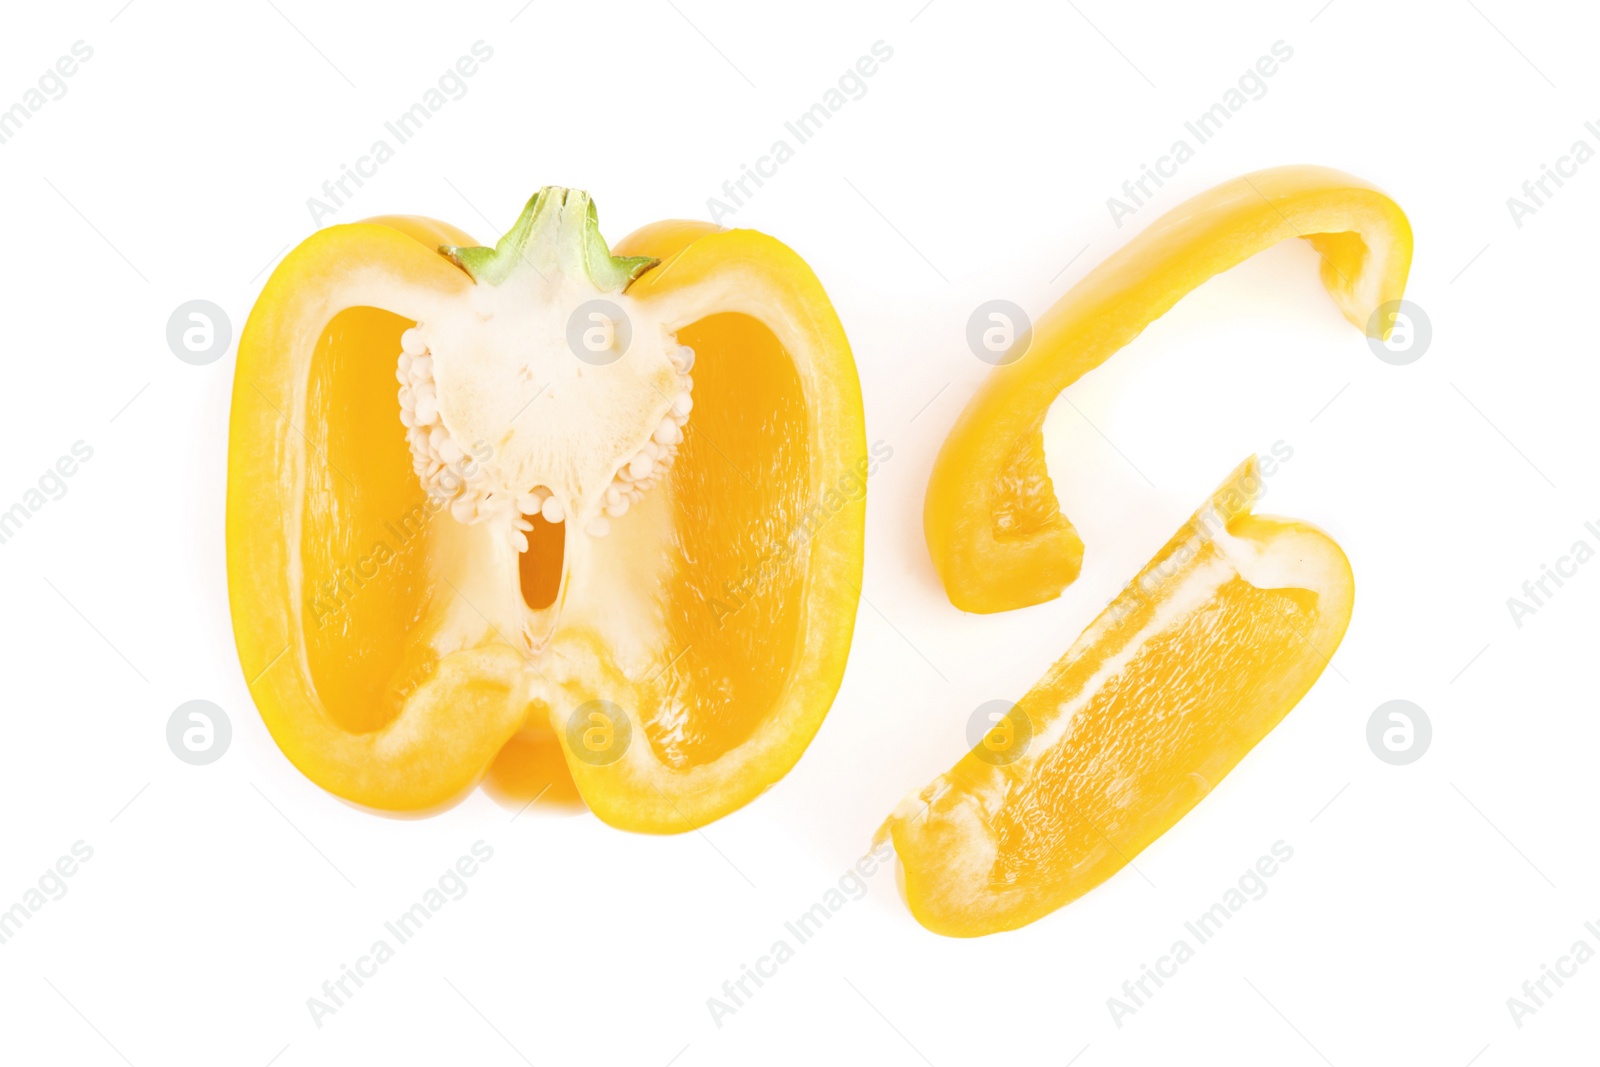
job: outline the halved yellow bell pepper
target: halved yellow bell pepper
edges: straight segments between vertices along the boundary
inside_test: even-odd
[[[1057,596],[1080,572],[1083,545],[1071,522],[1060,512],[1043,457],[1041,427],[1048,407],[1064,389],[1106,360],[1202,282],[1287,238],[1305,238],[1322,255],[1321,280],[1346,318],[1363,330],[1385,338],[1394,323],[1375,321],[1375,311],[1402,295],[1412,256],[1412,234],[1405,215],[1389,197],[1358,178],[1324,167],[1290,166],[1261,171],[1221,184],[1177,206],[1092,271],[1034,324],[1026,353],[995,368],[963,411],[939,452],[925,497],[924,526],[929,552],[951,602],[961,610],[988,613],[1036,604]]]
[[[230,601],[241,667],[263,719],[286,756],[316,784],[362,807],[420,813],[454,801],[481,781],[512,803],[578,795],[609,824],[652,833],[691,830],[748,802],[793,767],[819,726],[838,688],[850,643],[860,582],[868,457],[858,382],[847,339],[819,282],[796,253],[764,234],[684,222],[655,224],[608,251],[585,193],[544,189],[494,249],[436,220],[398,215],[320,230],[290,253],[269,279],[240,337],[230,430],[227,535]]]

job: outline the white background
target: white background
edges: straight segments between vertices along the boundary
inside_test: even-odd
[[[1505,603],[1597,521],[1593,247],[1600,163],[1589,164],[1519,229],[1505,202],[1598,119],[1594,13],[1576,5],[1358,0],[1200,4],[818,3],[781,8],[729,2],[368,4],[103,2],[17,8],[0,38],[0,108],[12,104],[78,39],[95,54],[0,152],[9,379],[0,509],[15,503],[80,439],[94,455],[0,552],[7,702],[0,760],[0,909],[15,902],[80,839],[94,856],[0,953],[0,1061],[89,1064],[1081,1064],[1511,1064],[1592,1059],[1600,962],[1587,965],[1519,1028],[1505,1002],[1600,920],[1600,866],[1594,857],[1596,562],[1517,628]],[[182,364],[165,345],[166,318],[184,300],[212,299],[241,326],[270,265],[314,228],[305,203],[481,39],[494,58],[331,222],[402,211],[445,218],[490,241],[540,184],[591,190],[612,240],[655,218],[693,217],[880,39],[893,59],[730,220],[787,240],[822,278],[854,343],[870,435],[895,449],[870,488],[866,593],[844,689],[802,763],[766,796],[699,833],[658,839],[613,831],[591,817],[512,816],[480,794],[433,820],[389,821],[339,804],[287,764],[253,710],[232,648],[224,575],[223,508],[231,355],[204,368]],[[1102,888],[1021,932],[957,942],[920,929],[883,874],[720,1028],[705,1004],[834,884],[896,803],[954,762],[977,704],[1022,693],[1236,462],[1281,440],[1293,447],[1262,508],[1323,525],[1351,556],[1359,589],[1349,636],[1315,690],[1198,809]],[[997,617],[962,616],[943,599],[921,541],[920,502],[936,446],[985,370],[962,339],[973,307],[1002,296],[1038,314],[1129,236],[1189,195],[1248,170],[1292,161],[1335,165],[1378,183],[1406,209],[1417,233],[1409,296],[1432,318],[1433,347],[1409,367],[1383,364],[1322,292],[1309,246],[1280,246],[1205,286],[1055,406],[1048,433],[1055,483],[1088,545],[1084,575],[1059,602]],[[305,1005],[480,838],[495,850],[469,888],[319,1029]],[[1119,1028],[1106,1004],[1279,839],[1295,854],[1216,939]],[[1105,203],[1281,39],[1294,58],[1120,230]],[[198,769],[174,759],[163,734],[173,708],[198,697],[226,708],[235,736],[221,761]],[[1410,767],[1380,763],[1364,741],[1368,715],[1394,697],[1418,702],[1434,723],[1432,748]]]

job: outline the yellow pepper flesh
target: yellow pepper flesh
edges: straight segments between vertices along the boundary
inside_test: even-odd
[[[817,277],[793,251],[767,235],[688,222],[654,223],[616,246],[663,260],[628,290],[635,307],[654,309],[698,351],[696,408],[674,476],[601,546],[574,553],[560,624],[541,647],[523,647],[518,628],[480,617],[481,592],[462,595],[455,546],[479,533],[434,510],[416,534],[401,519],[423,511],[393,390],[401,331],[468,293],[475,282],[438,248],[474,244],[460,229],[419,216],[390,216],[318,231],[288,255],[267,283],[240,338],[230,430],[227,528],[230,601],[241,667],[263,719],[286,756],[312,781],[349,801],[376,810],[419,813],[453,803],[495,768],[494,792],[503,796],[577,792],[607,823],[644,832],[680,832],[698,827],[752,800],[795,765],[822,722],[840,682],[849,648],[861,573],[865,503],[859,492],[812,516],[836,491],[856,484],[866,453],[859,387],[848,342]],[[573,710],[604,698],[631,719],[633,742],[617,761],[602,764],[573,753],[568,725]],[[354,591],[349,572],[380,542],[394,546],[378,574]],[[325,627],[308,606],[314,590],[341,581],[337,613]],[[808,525],[794,529],[766,510],[781,476],[783,489]],[[774,441],[772,404],[782,402],[802,441]],[[699,597],[733,585],[737,609],[712,612]],[[796,572],[788,600],[750,579]]]
[[[1059,595],[1079,574],[1084,545],[1071,524],[1058,510],[1044,464],[1040,429],[1049,406],[1065,388],[1105,361],[1200,284],[1286,238],[1306,238],[1321,255],[1321,280],[1345,317],[1364,331],[1385,337],[1393,323],[1373,321],[1376,310],[1402,295],[1412,255],[1412,234],[1404,213],[1390,198],[1366,182],[1330,168],[1290,166],[1256,172],[1214,187],[1173,209],[1092,271],[1034,324],[1029,348],[1020,358],[995,368],[959,417],[937,456],[925,498],[924,532],[934,565],[954,606],[970,612],[998,612],[1043,602]]]

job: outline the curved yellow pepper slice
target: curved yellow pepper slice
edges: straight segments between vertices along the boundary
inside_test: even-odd
[[[1034,324],[1026,352],[994,369],[961,414],[938,454],[925,497],[924,530],[931,557],[951,602],[964,611],[990,613],[1031,605],[1056,597],[1080,572],[1083,544],[1071,523],[1059,510],[1044,462],[1040,429],[1048,407],[1062,391],[1133,340],[1147,326],[1205,281],[1286,238],[1304,238],[1322,255],[1321,281],[1347,319],[1364,331],[1385,338],[1394,323],[1374,313],[1402,295],[1412,256],[1412,235],[1406,216],[1390,198],[1368,183],[1337,170],[1312,166],[1288,166],[1261,171],[1221,184],[1177,206],[1092,271]]]

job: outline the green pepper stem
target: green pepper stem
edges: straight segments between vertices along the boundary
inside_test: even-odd
[[[624,291],[635,279],[660,261],[651,257],[614,257],[599,230],[596,206],[586,192],[547,185],[528,201],[518,219],[494,247],[441,245],[439,251],[463,269],[476,282],[498,286],[524,265],[548,278],[552,274],[569,275],[581,271],[600,292]]]

